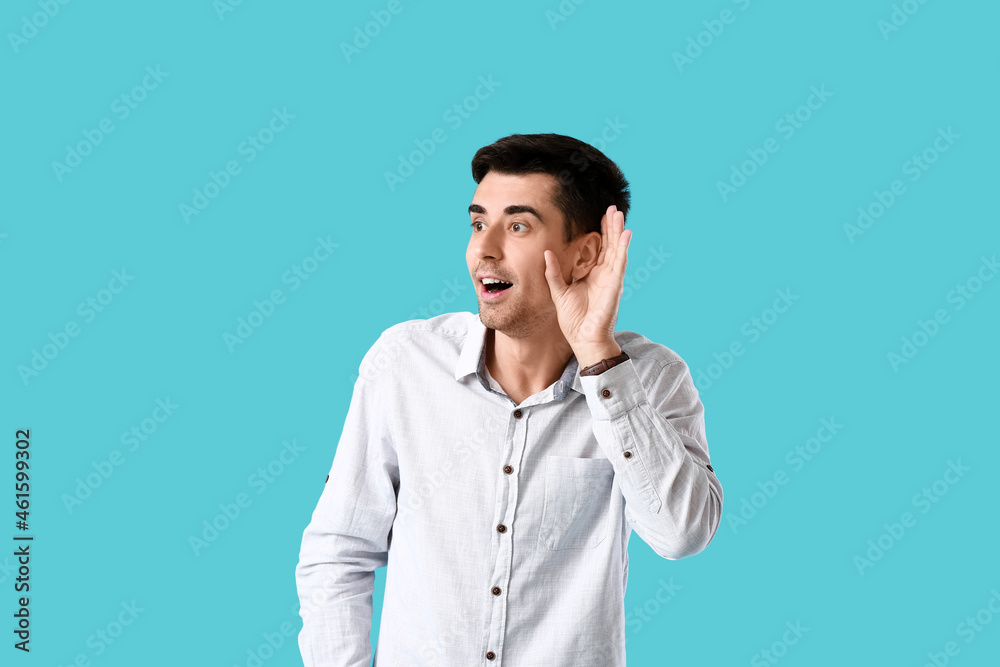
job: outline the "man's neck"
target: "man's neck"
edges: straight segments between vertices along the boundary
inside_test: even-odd
[[[518,404],[528,397],[548,387],[559,379],[574,352],[560,330],[538,332],[526,338],[513,338],[492,329],[487,329],[485,341],[486,349],[486,365],[491,375],[510,397]]]

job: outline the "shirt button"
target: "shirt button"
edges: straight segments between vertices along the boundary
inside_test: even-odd
[[[497,596],[501,594],[501,588],[497,587],[493,587],[490,591],[494,594],[493,595]]]
[[[495,659],[495,653],[491,651],[486,652],[486,659],[491,661]]]
[[[500,523],[497,527],[497,531],[501,533],[505,533],[507,529],[505,525]]]
[[[521,410],[519,409],[514,411],[513,416],[518,419],[522,418],[523,414]]]
[[[509,465],[505,465],[507,466],[504,466],[503,471],[505,474],[510,474],[513,472],[513,468]]]
[[[626,459],[631,458],[632,454],[631,451],[625,451],[623,454],[623,455]]]
[[[608,389],[604,389],[601,394],[604,398],[609,398],[611,395],[611,391]]]

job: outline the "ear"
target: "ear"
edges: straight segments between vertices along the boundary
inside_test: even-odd
[[[572,276],[573,280],[578,280],[586,277],[597,263],[600,255],[602,237],[599,232],[590,232],[573,241],[576,246],[576,260],[573,265]]]

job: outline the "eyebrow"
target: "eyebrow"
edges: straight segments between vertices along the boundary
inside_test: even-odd
[[[509,205],[504,210],[504,214],[509,216],[520,213],[527,213],[532,215],[544,224],[545,221],[535,208],[529,205],[520,204],[518,205]],[[469,205],[469,214],[487,214],[486,209],[481,206],[476,204]]]

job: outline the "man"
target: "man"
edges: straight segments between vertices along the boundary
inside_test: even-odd
[[[471,163],[478,186],[469,207],[471,230],[466,260],[478,297],[479,314],[460,312],[401,323],[386,330],[365,356],[327,482],[303,538],[296,577],[304,625],[298,641],[306,667],[369,666],[374,569],[388,565],[375,666],[625,666],[624,603],[628,540],[633,530],[662,557],[674,560],[698,553],[712,540],[720,520],[723,492],[710,464],[701,404],[685,362],[671,350],[636,333],[615,330],[631,232],[623,229],[629,205],[628,183],[616,165],[595,148],[564,135],[511,135],[479,150]]]

